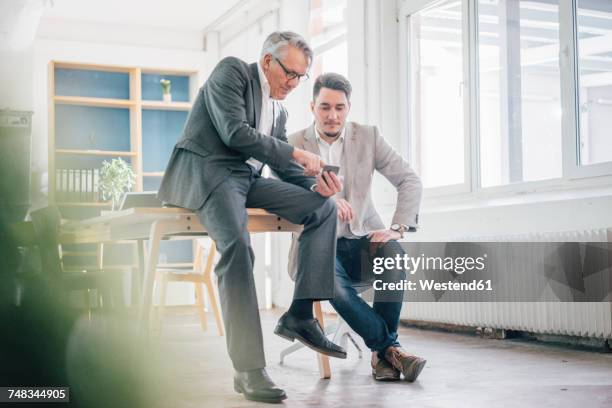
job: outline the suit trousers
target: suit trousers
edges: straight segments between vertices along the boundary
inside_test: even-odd
[[[294,293],[294,299],[331,299],[334,295],[334,263],[336,247],[336,207],[334,201],[323,197],[302,187],[275,179],[263,178],[245,163],[244,168],[234,169],[228,178],[215,189],[201,207],[196,212],[211,238],[215,241],[221,257],[215,269],[218,281],[223,318],[226,330],[227,348],[235,370],[244,371],[265,367],[262,332],[253,274],[254,256],[247,227],[248,218],[246,208],[262,208],[304,228],[300,241],[297,278]]]

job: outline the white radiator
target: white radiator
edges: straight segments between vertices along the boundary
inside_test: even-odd
[[[472,302],[468,303],[448,302],[444,303],[406,302],[403,308],[401,317],[404,319],[479,327],[486,327],[542,333],[597,338],[612,338],[612,303],[608,302],[500,302],[493,303],[485,302]],[[517,242],[612,242],[612,229],[595,229],[579,231],[524,234],[497,236],[469,236],[451,237],[446,241],[498,242],[502,241]],[[517,290],[520,290],[520,282],[517,282]]]

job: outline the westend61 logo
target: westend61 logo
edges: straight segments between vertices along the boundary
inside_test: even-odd
[[[423,253],[418,257],[412,257],[406,254],[402,255],[398,254],[394,257],[375,257],[373,260],[373,274],[381,274],[388,270],[404,270],[414,275],[417,271],[437,270],[452,271],[458,274],[462,274],[467,271],[472,271],[474,270],[481,271],[486,269],[485,261],[487,257],[487,253],[480,257],[442,257],[438,256],[430,257],[426,257]]]

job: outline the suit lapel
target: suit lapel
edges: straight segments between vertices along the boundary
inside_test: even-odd
[[[317,141],[315,131],[314,122],[306,131],[304,134],[304,146],[305,150],[310,151],[308,152],[314,153],[320,156],[321,155],[319,147]]]
[[[344,183],[346,197],[349,198],[350,195],[353,177],[353,166],[358,165],[358,159],[357,155],[358,151],[358,142],[354,127],[353,127],[351,122],[347,122],[345,131],[344,162],[345,170],[344,168],[345,185]]]
[[[259,77],[259,73],[257,63],[250,64],[250,68],[252,79],[251,83],[254,100],[255,116],[255,121],[254,128],[258,129],[260,119],[262,98],[261,85]]]

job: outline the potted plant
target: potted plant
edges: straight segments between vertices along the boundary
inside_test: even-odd
[[[166,102],[170,102],[172,101],[171,90],[171,81],[167,79],[161,79],[160,82],[162,88],[163,96],[163,101]]]
[[[109,162],[105,160],[100,171],[100,189],[102,193],[102,198],[105,200],[112,199],[112,211],[118,209],[119,203],[124,192],[131,191],[135,183],[135,176],[130,165],[121,158],[115,158]]]

